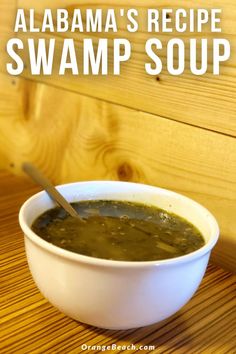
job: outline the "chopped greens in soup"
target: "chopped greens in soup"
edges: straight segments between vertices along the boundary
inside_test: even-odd
[[[84,219],[86,222],[82,224],[79,220],[68,215],[62,208],[58,207],[45,212],[35,220],[32,226],[33,231],[45,240],[57,246],[70,251],[84,255],[111,260],[130,261],[151,261],[167,259],[181,256],[192,252],[202,247],[205,243],[203,237],[198,229],[186,220],[174,214],[153,206],[130,202],[122,201],[96,200],[92,201],[83,201],[72,203],[73,206]]]

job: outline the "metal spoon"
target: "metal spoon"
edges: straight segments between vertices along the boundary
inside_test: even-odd
[[[38,184],[47,192],[49,196],[63,208],[70,216],[75,217],[84,223],[86,221],[81,218],[77,212],[67,201],[58,191],[52,184],[36,167],[31,164],[27,162],[23,163],[22,167],[23,171],[27,174]]]

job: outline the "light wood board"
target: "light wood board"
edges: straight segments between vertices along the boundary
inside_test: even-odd
[[[16,4],[17,0],[0,0],[0,72],[6,72],[6,64],[9,60],[10,61],[6,51],[6,44],[9,39],[16,36],[13,31],[14,23],[15,22]]]
[[[223,8],[222,23],[223,32],[219,34],[213,34],[208,31],[202,35],[210,40],[214,37],[224,37],[230,40],[232,48],[231,59],[222,66],[220,77],[213,76],[210,72],[212,67],[205,76],[197,77],[191,74],[187,70],[185,74],[178,77],[169,75],[165,69],[157,78],[145,73],[144,64],[149,60],[144,51],[145,41],[149,38],[155,36],[163,40],[164,45],[175,34],[155,35],[148,34],[143,28],[145,20],[143,14],[149,7],[160,8],[167,7],[178,8],[180,4],[176,1],[171,2],[171,6],[167,6],[165,1],[158,2],[158,7],[155,1],[140,1],[134,4],[140,10],[140,32],[131,34],[125,31],[125,21],[121,21],[121,32],[114,34],[92,34],[88,36],[96,40],[105,36],[111,39],[118,37],[128,38],[133,44],[133,54],[131,60],[122,67],[122,74],[119,78],[111,75],[107,77],[88,77],[81,75],[73,77],[69,74],[62,77],[56,74],[60,59],[63,34],[55,35],[57,42],[57,48],[55,58],[55,72],[52,77],[38,76],[32,77],[29,71],[29,64],[27,46],[22,55],[27,67],[23,75],[26,77],[94,97],[161,116],[226,134],[236,137],[236,110],[235,106],[236,92],[235,67],[236,57],[236,23],[233,16],[236,11],[236,2],[229,0],[223,2],[206,0],[198,2],[190,1],[182,1],[181,6],[185,8]],[[84,9],[88,6],[87,2],[80,1],[79,6],[68,0],[58,0],[53,3],[49,0],[33,1],[19,0],[18,6],[26,9],[35,8],[36,14],[36,24],[40,24],[42,20],[42,12],[44,8],[66,8],[71,11],[78,7]],[[132,1],[117,5],[117,1],[112,1],[107,4],[102,4],[101,8],[106,9],[112,7],[118,9],[122,7],[129,8],[134,6]],[[90,8],[96,8],[101,2],[94,0],[89,3]],[[78,46],[86,35],[76,35]],[[190,34],[177,34],[187,42]],[[19,37],[26,41],[30,34],[19,34]],[[78,52],[79,64],[81,64],[81,46]],[[164,50],[161,55],[164,63],[167,57]],[[50,37],[47,35],[33,35],[35,39],[42,37]],[[211,57],[211,48],[208,53]],[[70,32],[66,37],[71,37]],[[192,37],[197,36],[193,32]],[[198,34],[197,38],[203,36]],[[188,55],[186,61],[188,66]]]

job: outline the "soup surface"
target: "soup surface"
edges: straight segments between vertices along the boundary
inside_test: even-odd
[[[181,256],[187,254],[196,250],[203,246],[205,242],[199,230],[186,220],[176,215],[155,207],[137,203],[118,201],[99,201],[83,201],[71,204],[86,222],[82,223],[77,219],[70,216],[60,207],[49,210],[44,213],[35,220],[32,226],[33,231],[45,240],[55,245],[70,251],[89,256],[113,260],[130,261],[144,261],[161,260]]]

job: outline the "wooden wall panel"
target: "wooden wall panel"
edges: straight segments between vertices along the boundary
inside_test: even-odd
[[[139,33],[130,34],[125,31],[123,22],[121,25],[122,30],[117,34],[104,35],[111,39],[118,37],[125,37],[131,40],[133,44],[133,55],[131,60],[122,67],[122,76],[118,77],[111,76],[107,77],[86,77],[82,75],[74,77],[68,74],[60,78],[56,73],[60,57],[63,34],[56,35],[58,47],[55,62],[55,72],[53,77],[32,77],[29,73],[28,53],[26,49],[22,55],[26,62],[27,68],[24,73],[25,77],[67,89],[76,92],[147,112],[178,121],[187,123],[236,137],[236,109],[235,105],[236,93],[235,65],[236,59],[236,23],[233,18],[236,11],[236,4],[233,0],[219,1],[204,0],[197,2],[185,0],[181,3],[181,7],[190,8],[202,7],[207,8],[218,7],[223,9],[222,21],[223,33],[219,34],[204,33],[210,40],[214,37],[225,37],[231,41],[232,49],[231,59],[222,68],[220,77],[213,76],[210,72],[201,77],[195,77],[187,71],[184,75],[178,77],[170,76],[165,69],[157,78],[145,74],[144,64],[148,59],[144,52],[144,43],[151,36],[143,28],[144,18],[141,22],[141,29]],[[40,24],[42,20],[42,12],[44,8],[51,8],[64,7],[72,11],[75,7],[87,8],[89,3],[82,1],[77,5],[70,0],[58,0],[53,3],[49,0],[33,1],[19,0],[19,6],[28,9],[33,7],[36,11],[36,24]],[[166,1],[162,0],[157,3],[149,0],[136,2],[134,6],[139,8],[141,14],[149,7],[167,7]],[[104,8],[117,7],[117,1],[113,0],[100,6],[99,0],[92,0],[89,4],[90,8],[100,7]],[[157,37],[166,43],[173,34],[165,34]],[[174,8],[179,7],[179,1],[172,1],[168,7]],[[118,7],[134,7],[132,0]],[[89,36],[95,40],[103,35],[96,34]],[[18,34],[24,40],[28,39],[28,34]],[[77,40],[81,41],[85,35],[76,35]],[[166,61],[164,50],[161,56],[164,62]],[[182,38],[188,41],[189,35],[185,34]],[[81,58],[81,48],[78,52],[78,57]],[[72,35],[66,33],[66,38]],[[36,40],[40,35],[35,35]]]
[[[214,213],[219,221],[221,229],[221,239],[214,253],[214,260],[226,267],[236,269],[234,255],[236,244],[236,221],[235,217],[236,201],[236,146],[234,138],[177,122],[87,97],[23,79],[17,79],[13,82],[9,76],[0,75],[0,152],[8,163],[8,169],[17,174],[21,174],[20,167],[23,161],[28,160],[36,164],[56,183],[61,183],[80,180],[104,179],[136,181],[168,188],[187,195],[202,203]]]
[[[18,7],[27,9],[34,8],[37,13],[42,13],[45,8],[57,9],[58,8],[66,8],[70,10],[74,8],[79,8],[83,9],[88,8],[122,8],[126,9],[131,8],[137,8],[142,15],[142,11],[151,8],[155,8],[159,9],[166,8],[171,8],[176,9],[181,7],[182,8],[190,9],[195,8],[218,8],[222,9],[222,17],[223,29],[225,33],[235,35],[235,21],[234,10],[236,5],[234,0],[226,0],[223,2],[220,0],[199,0],[196,6],[195,0],[181,0],[181,6],[178,0],[173,0],[169,3],[164,0],[145,0],[135,0],[135,4],[133,0],[128,0],[121,2],[116,1],[118,0],[110,0],[107,2],[102,2],[99,0],[91,0],[88,2],[82,0],[77,3],[70,0],[57,0],[53,2],[49,0],[43,0],[39,1],[31,0],[32,1],[24,0],[18,0]],[[140,22],[143,26],[144,21],[140,15]]]
[[[6,64],[9,60],[9,59],[6,53],[6,41],[15,35],[12,33],[13,29],[13,25],[15,20],[16,0],[0,0],[0,72],[6,72],[5,68]]]

